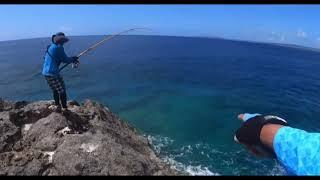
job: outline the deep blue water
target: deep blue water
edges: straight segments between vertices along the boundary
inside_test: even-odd
[[[240,123],[236,118],[239,113],[248,112],[254,112],[278,115],[288,120],[292,126],[311,131],[320,131],[320,102],[318,89],[320,84],[320,53],[312,51],[267,44],[235,41],[219,39],[154,36],[121,36],[101,46],[81,58],[82,63],[79,70],[68,68],[63,73],[68,91],[69,99],[81,100],[88,98],[99,101],[108,106],[122,118],[130,122],[152,140],[161,157],[175,164],[176,168],[182,168],[195,174],[216,173],[222,175],[266,175],[285,174],[283,169],[275,160],[261,159],[254,157],[233,141],[233,136]],[[46,46],[49,42],[49,38],[0,42],[0,96],[12,100],[30,100],[51,99],[51,94],[44,79],[40,75],[26,82],[31,75],[41,70],[42,59]],[[71,37],[71,41],[65,47],[67,54],[75,55],[93,43],[101,39],[101,36],[88,36],[86,37]]]

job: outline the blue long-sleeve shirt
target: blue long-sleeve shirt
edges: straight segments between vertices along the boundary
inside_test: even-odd
[[[277,158],[280,162],[285,168],[289,174],[300,175],[320,175],[320,133],[313,133],[298,129],[286,126],[279,128],[277,132],[274,137],[273,143],[273,147]],[[251,118],[261,114],[253,114],[245,113],[243,119],[245,121]]]
[[[290,174],[301,175],[320,175],[320,133],[312,133],[302,130],[285,126],[279,129],[275,135],[273,143],[274,148],[277,158]]]
[[[59,44],[56,44],[52,43],[48,49],[48,51],[45,55],[45,58],[43,66],[42,74],[48,76],[58,76],[59,74],[59,67],[62,62],[65,63],[71,63],[73,62],[73,58],[67,56],[64,50],[64,49],[63,45]]]

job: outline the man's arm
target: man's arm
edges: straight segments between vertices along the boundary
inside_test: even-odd
[[[274,148],[273,145],[274,138],[278,130],[282,127],[283,127],[283,125],[271,124],[266,124],[268,125],[264,125],[261,131],[260,138],[261,142],[265,145],[268,146],[268,147],[273,149]]]
[[[287,126],[285,126],[278,124],[265,124],[261,129],[259,138],[261,143],[267,147],[273,150],[276,155],[277,159],[281,162],[290,173],[298,175],[320,175],[320,133],[309,133],[305,131]],[[255,124],[251,121],[259,120],[254,118],[260,114],[253,115],[251,114],[241,114],[237,117],[244,122],[248,120],[247,124],[248,126],[248,122]],[[259,155],[253,145],[240,142],[246,146],[249,150],[255,154]]]
[[[63,63],[69,63],[67,64],[72,63],[76,60],[72,57],[68,57],[65,52],[63,46],[59,46],[58,49],[59,58],[60,58]]]

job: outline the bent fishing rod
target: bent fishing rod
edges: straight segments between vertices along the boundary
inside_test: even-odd
[[[118,33],[110,36],[108,36],[96,43],[91,46],[77,55],[78,58],[94,49],[95,48],[105,42],[114,38],[115,38],[115,37],[128,32],[131,31],[133,31],[139,29],[150,29],[148,28],[131,28],[133,29],[129,29]],[[41,75],[41,72],[35,74],[30,77],[29,77],[21,80],[23,81],[27,81],[31,80],[35,77]],[[59,72],[69,65],[70,64],[72,63],[68,63],[64,65],[60,68],[59,67]],[[3,83],[4,82],[0,82],[0,85],[5,85],[9,84],[9,82]]]
[[[105,37],[105,38],[89,47],[89,48],[83,51],[79,54],[78,55],[77,57],[79,58],[85,54],[91,51],[95,48],[103,43],[116,37],[122,34],[139,29],[150,29],[148,28],[131,28],[133,29],[129,29],[118,33],[110,36]],[[41,73],[36,73],[38,74],[35,74],[28,78],[22,79],[22,81],[28,81],[36,77],[37,76],[41,75]],[[64,65],[60,68],[59,67],[59,72],[70,64],[72,63],[68,63]],[[0,82],[0,85],[6,85],[10,83],[8,82],[6,83]]]
[[[131,31],[133,31],[139,29],[149,29],[147,28],[131,28],[133,29],[129,29],[118,33],[110,36],[108,36],[100,41],[94,44],[88,48],[77,55],[78,59],[79,58],[83,55],[89,52],[98,46],[105,42],[114,38],[115,38],[115,37],[128,32]],[[70,64],[72,63],[68,63],[64,65],[59,69],[59,72],[69,65]]]

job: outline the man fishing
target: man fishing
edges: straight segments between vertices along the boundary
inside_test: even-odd
[[[91,51],[101,44],[118,36],[125,33],[139,29],[147,29],[145,28],[133,28],[126,30],[110,36],[104,38],[100,41],[94,44],[85,50],[81,52],[78,56],[68,57],[65,52],[63,47],[64,43],[68,42],[70,39],[66,38],[64,33],[60,32],[52,36],[52,44],[48,47],[45,55],[45,59],[42,72],[46,79],[48,84],[53,91],[53,95],[55,102],[55,107],[52,108],[60,112],[68,112],[67,105],[67,97],[65,85],[63,79],[59,73],[62,70],[70,64],[73,63],[74,67],[78,67],[79,63],[79,57]],[[65,63],[66,64],[59,68],[61,63]]]
[[[65,86],[64,81],[62,77],[59,72],[59,67],[61,63],[65,63],[68,64],[72,63],[76,66],[78,66],[80,62],[79,61],[77,56],[69,57],[65,53],[63,45],[70,40],[65,36],[65,34],[61,32],[58,33],[52,36],[52,44],[47,47],[47,50],[44,58],[45,58],[43,66],[42,75],[44,75],[47,82],[53,93],[53,97],[55,102],[55,106],[52,108],[58,112],[66,112],[68,111],[67,106],[67,95]]]
[[[236,132],[233,140],[246,146],[246,148],[254,154],[260,156],[267,156],[277,158],[286,169],[289,174],[294,175],[320,175],[320,133],[313,133],[290,127],[284,119],[275,116],[245,113],[238,116],[239,119],[243,122],[241,127]]]

